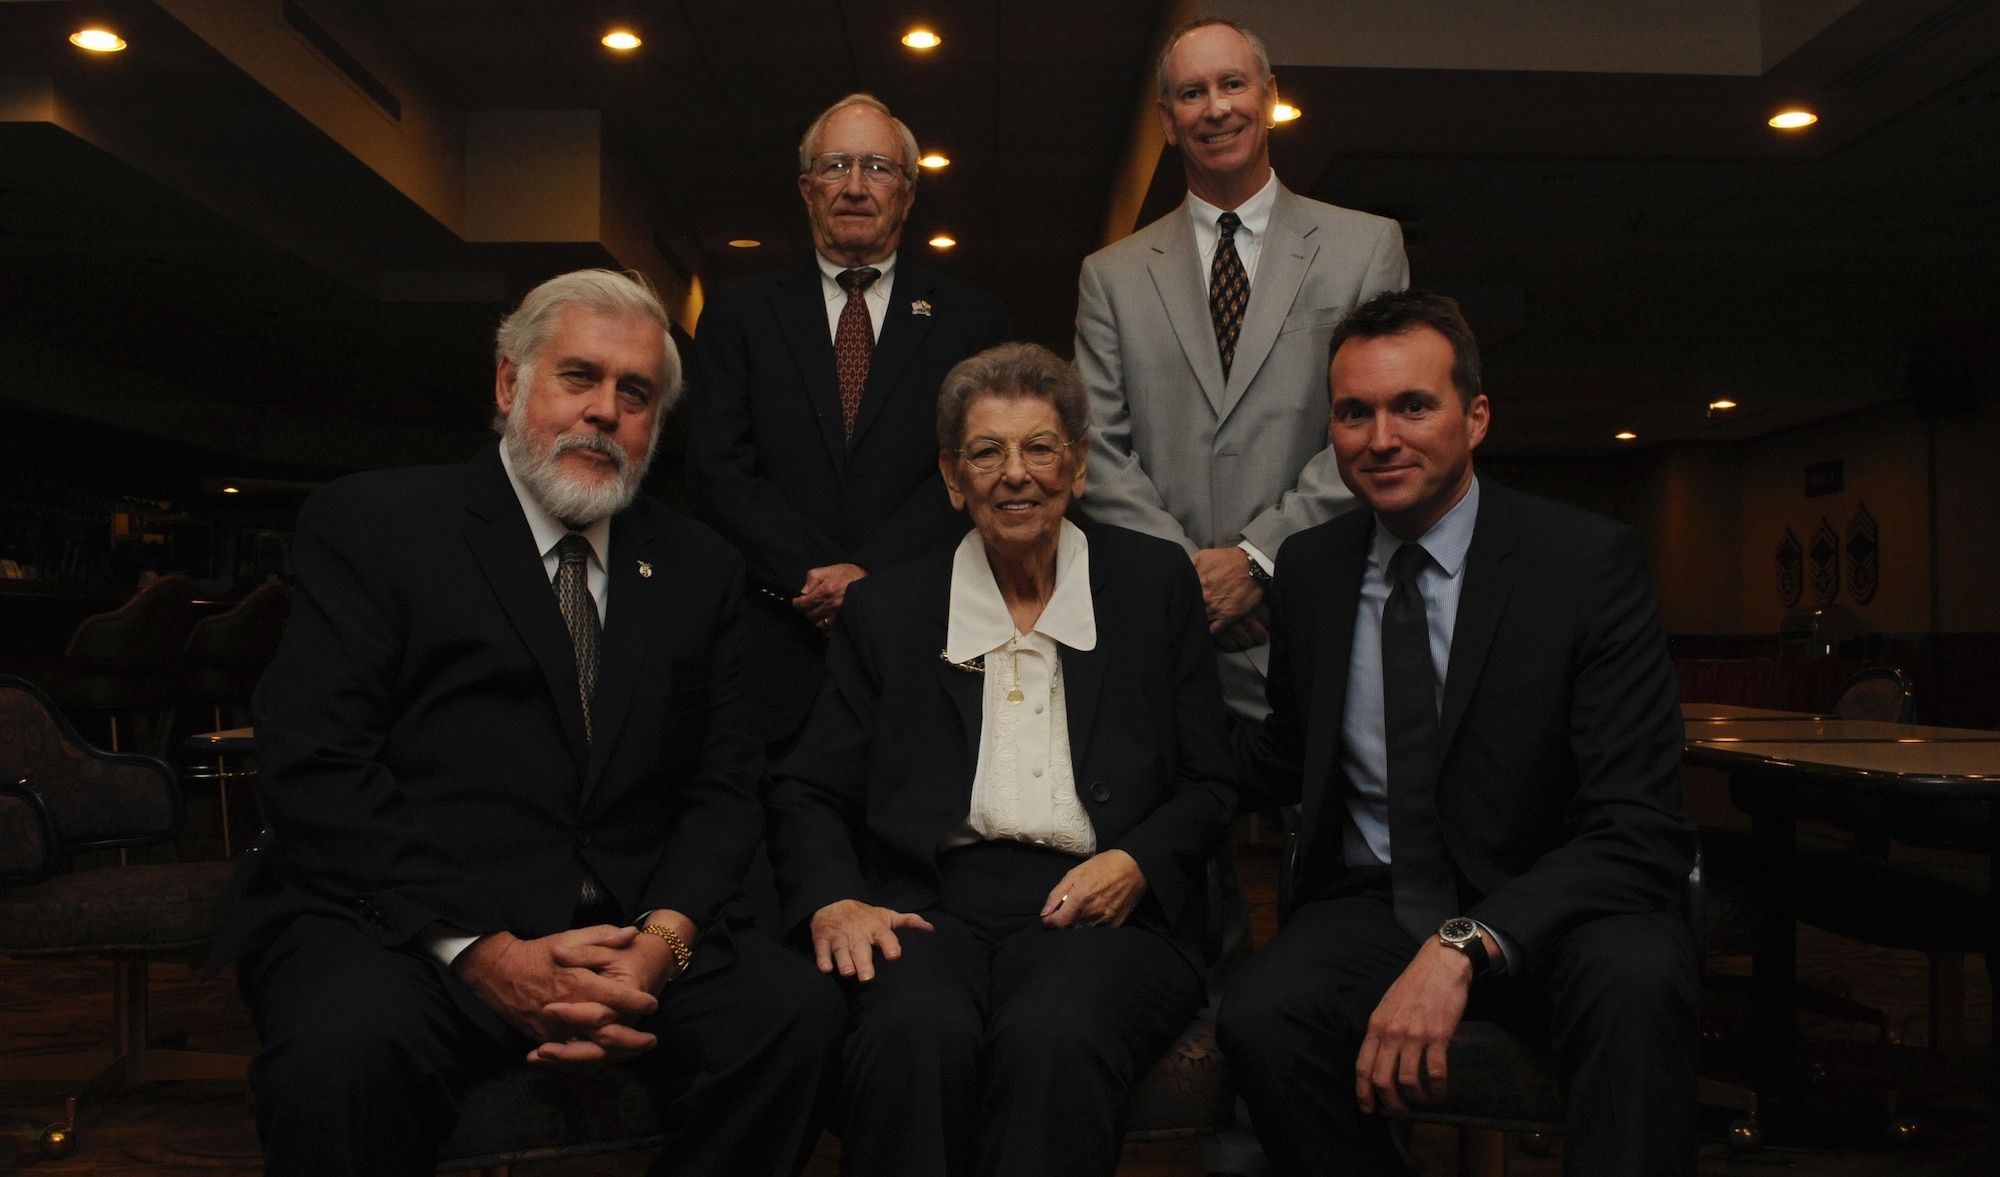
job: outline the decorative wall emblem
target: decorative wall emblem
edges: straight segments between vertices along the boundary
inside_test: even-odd
[[[1847,583],[1851,600],[1857,604],[1868,605],[1880,587],[1879,525],[1863,503],[1858,503],[1845,528],[1845,542],[1847,553]]]
[[[1840,584],[1840,537],[1823,516],[1807,549],[1808,569],[1807,578],[1813,600],[1821,607],[1831,604],[1837,595]]]
[[[1790,528],[1787,528],[1775,552],[1777,580],[1776,584],[1779,601],[1787,610],[1798,605],[1803,590],[1804,574],[1804,559],[1802,546]]]

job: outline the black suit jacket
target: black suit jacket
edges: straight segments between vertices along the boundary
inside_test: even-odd
[[[1447,847],[1474,900],[1465,913],[1497,930],[1529,970],[1555,936],[1595,915],[1670,909],[1692,864],[1696,831],[1683,810],[1678,768],[1683,732],[1676,686],[1640,538],[1631,527],[1482,481],[1477,520],[1467,557],[1440,717],[1444,746],[1436,795]],[[1271,803],[1303,802],[1299,876],[1306,887],[1339,871],[1339,846],[1323,835],[1339,828],[1340,736],[1357,603],[1375,518],[1364,509],[1300,533],[1283,545],[1273,599],[1272,660],[1268,690],[1273,713],[1244,749]]]
[[[797,928],[828,903],[851,897],[908,912],[934,906],[939,898],[938,847],[945,834],[967,818],[981,730],[983,677],[944,662],[953,549],[948,547],[853,586],[834,632],[825,684],[798,747],[776,770],[770,797],[772,855],[788,927]],[[1225,832],[1235,803],[1219,685],[1198,580],[1179,545],[1107,525],[1087,525],[1093,605],[1099,636],[1095,650],[1061,649],[1073,768],[1101,851],[1120,848],[1131,854],[1147,878],[1148,893],[1133,917],[1172,936],[1198,965],[1205,904],[1205,862]]]
[[[1006,309],[995,299],[962,283],[924,270],[899,256],[887,311],[857,415],[851,447],[846,441],[822,280],[816,261],[754,278],[721,291],[707,303],[698,326],[699,385],[691,397],[689,471],[695,511],[745,554],[754,595],[750,615],[752,676],[766,685],[765,711],[775,735],[788,733],[805,714],[818,683],[826,642],[788,605],[812,568],[850,561],[877,573],[964,533],[965,519],[951,507],[936,466],[935,401],[944,376],[956,362],[1010,337]]]
[[[292,546],[298,593],[284,643],[253,701],[269,844],[247,857],[215,954],[219,962],[257,949],[301,912],[339,913],[370,929],[385,946],[400,945],[435,920],[470,935],[508,929],[525,939],[568,927],[586,864],[628,917],[657,907],[674,908],[705,928],[733,895],[761,827],[753,788],[756,748],[746,720],[739,662],[741,559],[707,529],[644,499],[612,520],[607,613],[593,719],[596,739],[586,743],[570,640],[534,540],[493,446],[464,466],[401,469],[347,477],[316,492],[303,507]]]

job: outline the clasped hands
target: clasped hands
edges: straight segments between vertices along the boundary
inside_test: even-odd
[[[884,961],[896,960],[903,953],[897,931],[933,931],[935,927],[918,915],[847,899],[829,904],[815,912],[810,927],[816,962],[820,971],[867,982],[875,976],[874,956],[878,951]],[[1049,893],[1040,914],[1043,925],[1051,929],[1098,926],[1121,926],[1145,894],[1147,883],[1138,863],[1125,850],[1113,849],[1092,856],[1070,869]]]
[[[1265,605],[1263,588],[1249,575],[1249,553],[1239,546],[1198,550],[1192,557],[1202,588],[1204,605],[1212,636],[1220,649],[1233,652],[1265,644],[1269,640],[1268,625],[1269,614]]]
[[[851,583],[866,576],[866,570],[851,562],[808,569],[806,582],[799,595],[791,600],[790,605],[809,619],[823,632],[829,629],[835,616],[844,603],[845,592]]]
[[[657,1046],[657,1038],[630,1025],[658,1009],[657,993],[679,974],[679,966],[665,940],[630,927],[596,925],[524,941],[505,931],[484,936],[462,952],[451,968],[477,997],[538,1045],[526,1056],[531,1063],[623,1061]],[[696,938],[693,923],[677,912],[659,911],[652,918],[673,927],[689,944]]]

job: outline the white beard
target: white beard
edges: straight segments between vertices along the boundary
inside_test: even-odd
[[[566,433],[555,437],[549,445],[540,445],[530,436],[526,422],[527,388],[518,390],[502,439],[515,474],[543,507],[569,527],[577,530],[622,511],[634,501],[651,461],[651,448],[645,460],[634,465],[621,445],[598,433]],[[562,454],[575,449],[590,450],[608,457],[615,465],[612,479],[599,483],[582,481],[563,467]]]

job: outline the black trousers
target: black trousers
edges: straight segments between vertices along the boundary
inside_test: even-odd
[[[433,960],[416,952],[385,949],[354,923],[338,918],[309,916],[298,919],[263,952],[241,963],[242,985],[264,1047],[249,1069],[261,1138],[270,1174],[430,1175],[438,1148],[457,1120],[459,1096],[478,1078],[524,1057],[533,1044],[511,1030]],[[844,1013],[838,987],[752,928],[728,928],[727,946],[698,949],[690,972],[662,992],[660,1009],[638,1027],[659,1036],[659,1045],[630,1064],[648,1076],[668,1108],[669,1137],[655,1170],[689,1174],[796,1174],[803,1166],[821,1125],[816,1106],[835,1079]]]
[[[1479,977],[1470,996],[1466,1019],[1492,1021],[1551,1042],[1565,1094],[1564,1173],[1578,1175],[1692,1175],[1696,1164],[1696,1050],[1698,990],[1694,950],[1685,923],[1671,912],[1606,917],[1583,923],[1553,944],[1530,976]],[[1382,1118],[1360,1114],[1355,1092],[1355,1064],[1371,1013],[1419,947],[1393,916],[1385,870],[1330,889],[1335,896],[1303,904],[1234,979],[1219,1012],[1218,1038],[1276,1174],[1400,1174],[1401,1170]]]
[[[900,932],[901,959],[879,962],[875,980],[848,984],[854,1023],[846,1048],[842,1172],[860,1177],[1017,1174],[1109,1176],[1117,1167],[1131,1084],[1180,1033],[1201,1005],[1203,983],[1193,966],[1165,936],[1143,927],[1045,929],[1038,916],[1045,899],[1076,859],[1018,843],[994,842],[947,852],[941,861],[944,883],[941,905],[921,913],[937,930]]]

